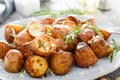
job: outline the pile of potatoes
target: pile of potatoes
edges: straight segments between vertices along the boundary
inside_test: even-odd
[[[96,32],[91,29],[87,23],[92,24],[90,25],[95,25],[95,19],[91,18],[87,19],[88,20],[83,21],[76,16],[73,16],[69,15],[69,16],[62,18],[57,19],[51,18],[45,18],[39,21],[35,19],[31,19],[26,25],[26,27],[21,26],[23,25],[11,24],[7,24],[5,28],[5,38],[7,42],[3,41],[0,41],[0,59],[4,59],[4,66],[5,70],[11,73],[16,73],[20,72],[24,67],[25,69],[31,77],[41,77],[45,75],[49,68],[55,73],[53,74],[62,75],[67,74],[71,69],[74,61],[76,65],[81,68],[88,67],[96,63],[97,62],[99,57],[103,57],[109,55],[113,50],[108,44],[106,41],[109,37],[112,34],[106,30],[100,29],[99,30],[102,34],[103,37],[99,36]],[[79,33],[70,37],[67,44],[65,44],[65,37],[74,29],[79,25],[81,25],[80,29],[83,31]]]

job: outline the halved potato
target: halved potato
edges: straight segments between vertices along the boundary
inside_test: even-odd
[[[5,38],[8,43],[12,43],[15,36],[16,35],[25,28],[19,25],[13,24],[7,24],[7,26],[5,28]]]
[[[65,51],[59,51],[61,52],[56,52],[50,56],[50,67],[55,74],[60,74],[61,75],[65,74],[69,72],[72,66],[73,58],[73,57],[72,53]]]
[[[33,56],[28,57],[25,63],[25,68],[28,73],[31,77],[40,77],[44,76],[48,68],[48,64],[46,60],[43,58],[42,57],[33,55]]]
[[[28,27],[28,32],[33,38],[34,36],[34,38],[39,36],[39,35],[44,33],[44,28],[43,30],[42,24],[38,23],[31,23]]]
[[[4,41],[0,41],[0,59],[4,59],[5,56],[7,52],[11,49],[13,49],[12,45],[11,45]]]
[[[41,20],[40,23],[43,24],[54,24],[52,23],[56,20],[53,18],[45,18]]]
[[[50,25],[44,25],[43,27],[46,35],[47,34],[49,36],[53,37],[53,32],[52,34],[53,27]]]
[[[88,67],[96,63],[98,60],[97,58],[90,47],[84,42],[82,42],[78,43],[78,44],[74,54],[74,59],[77,66],[82,67]]]
[[[12,49],[8,51],[4,59],[4,66],[5,70],[12,73],[16,73],[20,71],[21,71],[22,68],[24,63],[24,59],[23,54],[19,51],[15,49]]]
[[[34,39],[31,35],[30,37],[30,35],[26,30],[25,28],[24,30],[17,34],[13,41],[15,47],[17,47],[24,44],[25,43],[30,41]]]

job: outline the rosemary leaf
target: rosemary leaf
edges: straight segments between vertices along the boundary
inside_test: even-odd
[[[81,29],[80,31],[80,26],[77,26],[77,27],[72,30],[72,31],[67,34],[69,35],[67,35],[63,38],[66,45],[67,44],[68,44],[69,39],[72,38],[73,43],[74,41],[74,36],[83,31]]]
[[[112,39],[113,51],[109,56],[108,59],[109,57],[110,62],[112,62],[114,58],[114,57],[116,54],[117,53],[120,51],[120,44],[118,43],[113,39]]]
[[[21,69],[20,74],[24,74],[25,69],[23,67],[22,70]]]

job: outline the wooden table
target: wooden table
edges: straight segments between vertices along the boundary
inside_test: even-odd
[[[111,0],[112,2],[111,10],[107,11],[100,11],[100,14],[98,15],[101,15],[105,17],[108,21],[112,23],[115,28],[119,29],[120,28],[119,24],[120,26],[120,0]],[[0,25],[3,26],[5,24],[10,23],[8,22],[17,21],[15,20],[26,18],[22,16],[16,12],[15,12],[7,19],[9,20],[7,20],[2,24]],[[109,80],[113,80],[116,78],[114,77],[120,76],[120,68],[115,71],[109,74],[104,76],[105,77]]]

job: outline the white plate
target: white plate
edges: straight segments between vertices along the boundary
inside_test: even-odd
[[[64,75],[55,75],[53,76],[49,74],[48,73],[46,78],[45,76],[45,80],[93,80],[97,78],[107,74],[114,71],[115,70],[120,67],[120,57],[119,59],[120,55],[118,54],[117,54],[114,59],[112,63],[110,63],[108,58],[107,57],[99,59],[97,63],[89,68],[78,68],[77,66],[73,66],[71,70],[68,74]],[[3,67],[3,62],[0,62],[0,79],[5,80],[43,80],[40,78],[32,78],[26,73],[24,76],[26,77],[21,78],[19,73],[14,73],[16,74],[6,72]],[[102,27],[103,28],[107,29],[108,26],[110,26],[109,24],[107,25],[107,23],[103,22],[102,24],[102,21],[96,20],[97,21],[97,25]],[[108,43],[111,39],[115,39],[118,42],[120,42],[120,35],[114,34],[112,34],[109,40],[108,39]],[[23,24],[27,23],[30,19],[23,19],[25,20],[21,20],[13,22],[13,23],[18,24]],[[4,40],[4,27],[3,27],[1,28],[0,29],[0,40]],[[37,19],[40,19],[45,17],[37,17]],[[84,19],[87,17],[81,17]],[[107,26],[107,27],[105,27],[103,26]]]

